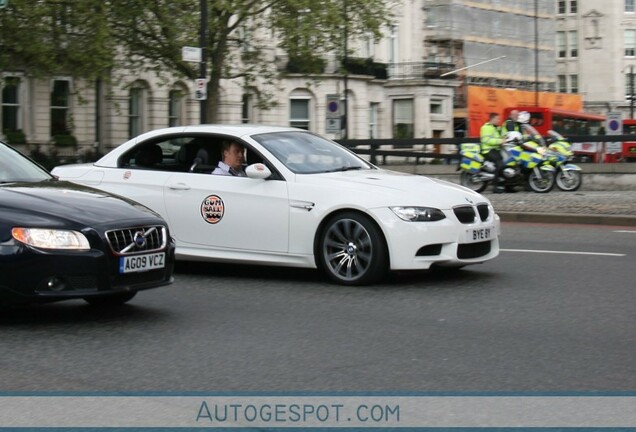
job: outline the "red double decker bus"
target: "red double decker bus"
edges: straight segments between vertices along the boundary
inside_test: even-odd
[[[531,106],[533,107],[522,106],[518,107],[509,107],[504,110],[504,121],[512,110],[525,111],[530,113],[530,124],[542,135],[546,136],[549,130],[553,130],[561,134],[567,138],[571,136],[583,136],[596,135],[601,132],[601,128],[604,124],[606,117],[601,115],[588,113],[564,110],[553,108]],[[572,143],[572,149],[579,160],[593,162],[597,162],[604,159],[604,150],[602,142],[578,142]]]
[[[636,162],[636,140],[634,141],[629,141],[623,142],[621,155],[624,161],[629,162]],[[623,119],[623,135],[636,135],[636,119]]]

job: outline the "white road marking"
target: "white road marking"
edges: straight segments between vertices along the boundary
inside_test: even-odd
[[[615,230],[614,233],[625,233],[636,234],[636,230]]]
[[[583,255],[602,256],[623,257],[627,255],[625,254],[608,253],[592,252],[567,251],[534,250],[514,249],[500,249],[501,252],[511,252],[532,253],[555,254],[560,254]]]

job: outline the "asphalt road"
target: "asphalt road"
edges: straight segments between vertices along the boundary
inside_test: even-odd
[[[392,275],[384,284],[372,287],[348,288],[327,284],[315,271],[202,264],[179,264],[175,285],[139,294],[129,305],[109,311],[95,309],[77,301],[3,311],[0,320],[0,391],[587,391],[636,390],[636,302],[634,276],[636,230],[612,227],[572,225],[536,225],[505,223],[501,240],[503,251],[497,260],[452,274],[423,272]]]

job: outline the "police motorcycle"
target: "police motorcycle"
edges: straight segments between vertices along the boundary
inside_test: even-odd
[[[582,169],[577,165],[570,163],[574,155],[569,142],[561,135],[557,131],[549,130],[547,139],[548,147],[546,156],[550,164],[556,168],[556,184],[558,188],[564,191],[576,191],[582,186]]]
[[[501,173],[504,179],[504,185],[508,188],[523,185],[526,189],[539,193],[548,193],[555,185],[555,167],[549,164],[543,156],[546,150],[543,140],[535,129],[527,124],[522,124],[525,136],[515,131],[507,133],[501,151],[504,167]],[[495,181],[496,171],[496,166],[492,161],[486,160],[481,154],[480,144],[472,143],[465,143],[460,145],[460,183],[464,186],[477,192],[482,192],[487,188],[488,184]]]

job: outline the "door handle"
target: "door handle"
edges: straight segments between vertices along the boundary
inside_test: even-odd
[[[188,190],[192,188],[188,185],[184,183],[176,183],[168,185],[168,188],[174,190]]]

